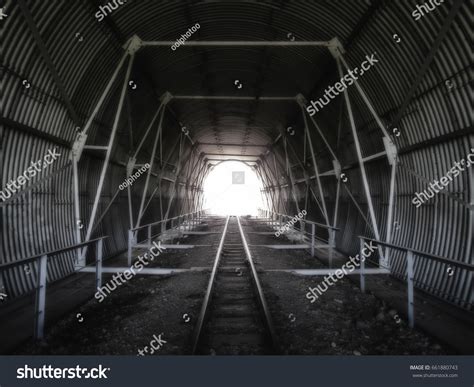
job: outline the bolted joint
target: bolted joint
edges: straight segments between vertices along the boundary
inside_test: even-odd
[[[127,164],[126,168],[127,176],[129,176],[133,174],[134,169],[136,162],[136,158],[132,157],[130,157]]]
[[[398,156],[398,152],[396,147],[391,138],[385,136],[381,139],[383,139],[383,141],[387,157],[390,165],[396,165],[397,163]]]
[[[335,59],[336,57],[336,59],[342,56],[345,52],[343,45],[337,37],[335,37],[329,41],[329,45],[328,48]]]
[[[340,179],[342,170],[341,167],[340,163],[336,160],[333,160],[332,163],[333,163],[334,171],[336,178],[337,179],[339,180]]]
[[[169,103],[173,97],[172,94],[167,91],[160,97],[160,101],[165,105]]]
[[[142,46],[142,41],[137,35],[133,35],[127,42],[123,47],[127,52],[131,55],[135,54]]]
[[[303,176],[305,180],[305,181],[309,182],[310,180],[310,176],[306,169],[304,170],[303,171]]]
[[[307,103],[307,101],[305,97],[300,93],[298,94],[297,94],[295,98],[297,102],[300,106],[305,107]]]
[[[80,132],[77,136],[75,141],[73,144],[71,152],[71,160],[75,160],[77,163],[80,159],[87,139],[87,134],[83,132]]]

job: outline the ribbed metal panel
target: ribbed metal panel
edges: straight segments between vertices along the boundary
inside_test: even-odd
[[[99,23],[93,16],[101,3],[90,1],[30,1],[25,2],[82,124],[91,112],[120,59],[124,40],[136,33],[144,40],[175,40],[197,21],[201,27],[191,40],[286,40],[289,32],[299,40],[328,40],[337,36],[347,48],[346,58],[351,67],[359,66],[366,56],[375,53],[380,61],[360,81],[378,113],[387,124],[394,118],[454,3],[448,0],[420,21],[414,21],[411,14],[418,1],[402,1],[225,1],[205,2],[129,1]],[[70,149],[64,145],[74,141],[76,127],[20,9],[16,1],[7,1],[5,7],[9,16],[4,22],[2,52],[2,117],[31,128],[30,132],[6,125],[2,126],[2,187],[22,173],[30,164],[58,145],[62,158],[31,181],[25,188],[56,170],[64,169],[14,200],[2,205],[2,262],[9,262],[37,253],[75,243],[72,186],[72,169],[68,163]],[[393,237],[394,243],[472,263],[472,212],[448,196],[440,194],[417,210],[411,203],[413,193],[425,189],[427,184],[406,171],[406,167],[429,180],[442,176],[474,146],[472,135],[472,61],[469,20],[473,6],[467,1],[461,8],[399,124],[402,135],[395,138],[403,165],[398,167],[396,205],[393,219],[400,224]],[[130,95],[134,143],[135,147],[158,105],[157,96],[166,91],[177,94],[253,95],[293,95],[302,92],[308,100],[319,98],[338,78],[332,56],[323,48],[188,48],[184,46],[173,52],[170,48],[147,48],[138,53],[131,78],[140,86]],[[297,129],[297,135],[289,140],[302,153],[303,132],[299,110],[295,103],[268,103],[173,101],[170,106],[180,121],[187,125],[194,139],[203,142],[240,142],[247,133],[249,143],[271,143],[289,124]],[[366,216],[368,211],[345,109],[340,142],[337,148],[337,130],[341,109],[340,96],[315,116],[344,165],[353,165],[345,172],[349,179],[347,186]],[[447,280],[443,266],[418,260],[415,273],[418,287],[468,309],[472,277],[460,271]],[[122,191],[97,229],[95,235],[111,235],[106,244],[106,254],[112,255],[126,248],[126,230],[129,225],[126,191]],[[98,212],[100,216],[125,177],[124,165],[131,150],[125,113],[122,117]],[[372,234],[343,187],[337,225],[341,230],[337,238],[337,246],[342,252],[355,253],[358,248],[357,234]],[[364,157],[383,151],[382,134],[353,86],[349,91]],[[381,233],[385,236],[390,169],[386,160],[366,164],[372,197]],[[82,218],[87,223],[99,179],[102,161],[100,151],[95,158],[91,153],[83,154],[79,170]],[[104,145],[108,139],[117,103],[121,80],[114,87],[90,130],[88,144]],[[18,268],[5,274],[3,279],[12,294],[22,294],[33,289],[33,276]],[[472,202],[472,173],[462,173],[446,188],[464,202]],[[72,272],[73,254],[55,259],[48,278],[53,281]],[[180,131],[176,118],[167,114],[164,126],[164,149],[170,149]],[[314,130],[312,135],[321,171],[332,170],[331,159]],[[336,179],[325,176],[323,183],[329,214],[333,213]],[[392,260],[394,274],[403,278],[405,270],[402,256],[394,252]],[[186,207],[186,187],[180,187],[172,212]],[[144,219],[156,219],[160,213],[159,198],[154,198]],[[133,207],[138,208],[144,181],[134,183]],[[280,191],[289,211],[295,210],[289,190]],[[173,184],[164,181],[162,189],[164,209]],[[304,204],[305,184],[297,188],[300,208]],[[310,216],[322,220],[316,204],[311,202]],[[245,85],[242,91],[236,91],[234,83],[237,78]],[[284,151],[280,143],[275,150],[284,161]],[[304,176],[297,166],[293,172],[298,178]],[[148,148],[142,155],[145,163],[150,155]],[[397,44],[392,37],[395,32],[402,40]],[[178,159],[177,150],[170,161],[174,165]],[[25,80],[32,84],[28,90],[21,84]],[[291,164],[297,164],[290,152]]]

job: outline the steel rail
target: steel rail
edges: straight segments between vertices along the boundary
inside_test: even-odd
[[[265,323],[270,334],[274,350],[278,353],[279,351],[279,347],[277,337],[269,310],[268,305],[265,298],[262,287],[258,278],[257,272],[250,251],[249,247],[246,240],[240,220],[240,216],[237,216],[237,221],[242,241],[247,258],[251,269],[252,277],[254,281],[256,288],[260,305],[263,311]]]
[[[214,286],[218,267],[223,250],[224,242],[226,235],[230,216],[227,216],[222,235],[216,255],[215,260],[206,292],[198,319],[196,325],[193,335],[193,341],[192,354],[195,354],[200,337],[203,325],[208,311],[208,307],[211,296]]]

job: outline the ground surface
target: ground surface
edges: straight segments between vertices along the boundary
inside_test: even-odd
[[[347,279],[340,280],[325,293],[313,304],[305,296],[309,286],[314,287],[322,281],[322,277],[304,277],[288,273],[268,271],[259,275],[272,315],[282,353],[296,355],[433,355],[448,354],[452,351],[416,329],[410,330],[394,309],[370,294],[362,294],[356,284]],[[48,354],[101,355],[136,354],[151,342],[154,335],[166,341],[153,355],[189,354],[191,349],[191,338],[195,321],[200,309],[210,272],[203,271],[161,276],[138,276],[118,288],[101,303],[93,299],[65,317],[49,330],[42,346],[29,342],[17,350],[16,354]],[[250,233],[270,230],[267,226],[244,220],[244,227],[256,265],[257,270],[323,268],[323,264],[303,250],[274,250],[263,247],[251,246],[257,244],[290,244],[285,236],[262,235]],[[181,243],[209,244],[213,247],[198,247],[192,250],[167,251],[154,262],[152,266],[183,268],[212,266],[220,235],[212,234],[203,236],[192,236],[182,239]],[[199,230],[217,231],[222,230],[223,224],[221,220],[209,222]],[[105,276],[104,283],[111,277]]]

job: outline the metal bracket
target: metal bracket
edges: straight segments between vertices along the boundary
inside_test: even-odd
[[[126,168],[127,176],[131,176],[133,173],[136,162],[136,158],[134,157],[130,157],[127,164]]]
[[[142,47],[143,43],[141,39],[135,34],[123,45],[123,48],[131,55],[135,54]]]
[[[83,132],[80,132],[77,136],[75,142],[73,143],[71,155],[71,159],[73,159],[77,161],[77,163],[80,159],[82,154],[83,149],[84,149],[87,138],[87,134]]]
[[[298,104],[302,107],[306,107],[307,101],[305,97],[300,93],[298,94],[297,94],[295,98]]]
[[[341,174],[342,170],[339,161],[335,160],[332,160],[334,171],[334,173],[337,179],[339,180],[341,178]]]
[[[342,44],[339,39],[336,37],[329,41],[329,44],[328,49],[333,56],[336,59],[345,54],[345,50]]]
[[[398,152],[396,147],[392,140],[388,137],[384,136],[382,139],[384,144],[385,149],[387,158],[388,158],[389,164],[393,166],[397,164]]]
[[[160,101],[161,101],[163,105],[166,105],[172,100],[173,96],[172,94],[167,91],[160,97]]]

